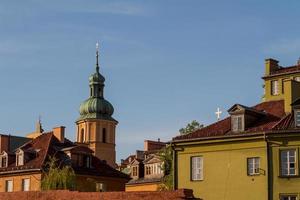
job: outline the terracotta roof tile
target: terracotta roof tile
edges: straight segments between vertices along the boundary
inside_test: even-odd
[[[261,112],[265,113],[264,117],[260,118],[248,127],[246,128],[245,132],[258,132],[270,130],[285,116],[284,107],[284,100],[279,100],[277,101],[270,101],[261,103],[252,107],[251,108]],[[224,118],[225,119],[212,124],[186,135],[181,135],[173,138],[174,141],[178,140],[189,139],[220,136],[241,134],[239,133],[235,133],[231,132],[231,117]]]
[[[300,72],[300,65],[296,65],[294,66],[286,67],[282,67],[279,69],[270,73],[270,75],[274,75],[281,74],[289,73]]]
[[[49,133],[44,133],[36,138],[31,140],[18,148],[25,152],[25,160],[24,165],[20,166],[16,166],[15,157],[14,155],[9,154],[12,161],[7,168],[0,168],[0,173],[14,173],[19,170],[33,169],[42,170],[44,166],[48,160],[49,156],[55,156],[62,164],[67,163],[67,156],[63,150],[69,150],[76,149],[82,151],[86,148],[88,153],[92,153],[92,151],[86,147],[82,146],[78,146],[74,143],[67,139],[62,143],[53,135],[53,132],[47,132]],[[81,167],[77,166],[73,166],[75,172],[81,174],[86,174],[95,176],[114,177],[123,178],[129,180],[129,176],[111,167],[105,162],[94,156],[92,156],[92,168]]]

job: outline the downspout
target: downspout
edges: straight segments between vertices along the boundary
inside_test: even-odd
[[[176,190],[177,190],[177,158],[176,153],[175,144],[171,142],[170,144],[172,149],[173,163],[172,162],[173,168],[173,189]]]
[[[269,200],[273,200],[273,177],[272,155],[272,149],[266,135],[266,133],[264,133],[264,139],[266,143],[267,151],[267,182],[268,199]]]

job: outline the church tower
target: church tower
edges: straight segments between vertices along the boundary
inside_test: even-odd
[[[96,72],[89,77],[90,97],[86,100],[80,105],[80,118],[76,121],[77,129],[77,142],[87,145],[90,149],[94,151],[94,155],[100,159],[105,160],[110,166],[115,167],[116,165],[115,138],[115,130],[118,123],[112,116],[114,109],[110,102],[106,101],[104,97],[104,86],[105,78],[100,74],[99,69],[99,46],[97,42],[96,47]]]

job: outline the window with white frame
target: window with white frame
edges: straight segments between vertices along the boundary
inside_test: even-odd
[[[24,154],[22,151],[18,153],[16,153],[16,166],[19,166],[24,165]]]
[[[297,195],[280,195],[280,200],[297,200]]]
[[[96,185],[96,192],[105,192],[106,190],[106,184],[104,183],[97,182]]]
[[[8,158],[7,154],[3,154],[5,155],[1,155],[0,158],[0,167],[2,168],[7,167],[8,163]]]
[[[191,179],[192,181],[203,180],[203,157],[199,156],[195,157],[191,157]]]
[[[298,127],[300,127],[300,110],[295,110],[295,125]]]
[[[235,132],[243,131],[244,127],[243,129],[244,126],[243,121],[243,115],[233,115],[231,116],[232,120],[232,131]]]
[[[290,176],[297,175],[297,171],[296,169],[297,161],[296,157],[297,157],[296,153],[296,149],[289,149],[287,150],[281,150],[280,152],[281,170],[281,175],[284,176]]]
[[[24,179],[22,179],[22,191],[29,191],[30,187],[30,179],[28,178]]]
[[[6,180],[5,183],[5,192],[13,192],[13,181],[11,180]]]
[[[248,158],[247,161],[247,174],[251,176],[252,175],[259,175],[260,162],[260,158],[258,157],[250,157],[252,158]]]
[[[273,80],[275,81],[271,81],[271,94],[274,95],[278,95],[279,93],[279,89],[278,80]]]

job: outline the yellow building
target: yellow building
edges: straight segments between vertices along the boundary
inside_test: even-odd
[[[187,135],[178,136],[173,139],[172,144],[174,151],[174,180],[175,188],[186,188],[193,189],[195,196],[204,200],[214,200],[218,199],[229,200],[261,200],[265,199],[272,200],[296,200],[300,198],[300,169],[299,160],[300,136],[300,89],[299,85],[300,63],[295,66],[289,67],[279,67],[278,62],[272,59],[266,59],[266,73],[263,78],[265,81],[265,91],[264,102],[251,107],[238,104],[232,106],[228,111],[229,117],[198,130]]]

